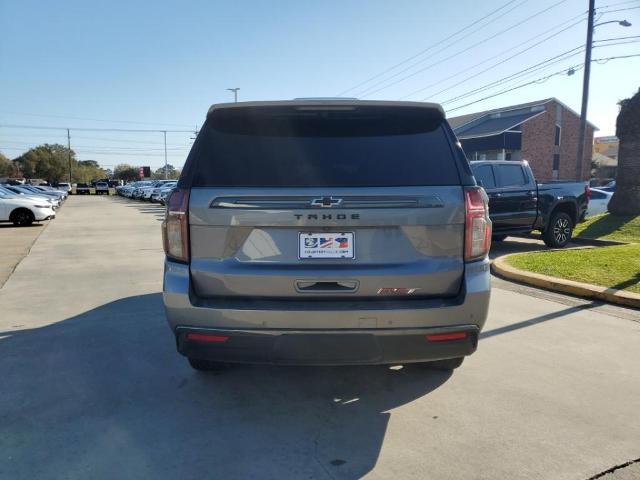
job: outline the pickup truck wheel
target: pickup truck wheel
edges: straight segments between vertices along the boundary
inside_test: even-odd
[[[424,366],[430,369],[438,370],[447,371],[453,370],[461,366],[464,360],[464,357],[459,357],[455,358],[447,359],[430,362],[425,363]]]
[[[562,248],[568,244],[571,239],[574,226],[571,217],[567,214],[563,212],[556,212],[552,217],[548,227],[543,234],[544,243],[551,248]]]
[[[191,357],[188,357],[189,365],[194,369],[198,371],[211,372],[219,372],[228,368],[228,364],[221,362],[217,362],[208,360],[204,360]]]
[[[29,226],[34,222],[35,218],[33,212],[24,208],[20,208],[13,211],[10,216],[10,219],[14,225],[19,226]]]

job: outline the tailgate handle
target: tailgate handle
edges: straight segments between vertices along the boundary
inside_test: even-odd
[[[297,280],[295,283],[295,287],[298,292],[305,293],[345,292],[345,293],[357,291],[358,286],[358,281],[352,280],[328,281],[319,281]]]

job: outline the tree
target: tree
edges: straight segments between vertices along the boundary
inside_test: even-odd
[[[171,164],[167,164],[167,168],[166,169],[168,174],[167,177],[169,179],[177,179],[180,175],[180,171],[176,170]],[[154,172],[153,177],[155,179],[165,179],[165,166],[159,168]]]
[[[18,176],[19,172],[15,164],[4,155],[0,151],[0,177],[7,177]]]
[[[96,168],[100,168],[98,162],[94,160],[82,160],[77,162],[79,164],[78,165]]]
[[[619,140],[618,165],[616,180],[616,190],[609,204],[609,211],[614,215],[640,215],[640,89],[633,97],[620,101],[620,110],[616,124],[616,134]]]
[[[115,167],[113,174],[114,179],[120,179],[126,181],[124,182],[139,180],[139,173],[137,168],[127,164],[120,164]]]
[[[31,149],[26,152],[14,160],[26,178],[42,178],[55,183],[68,179],[69,167],[69,154],[71,154],[71,161],[72,167],[76,164],[75,157],[75,152],[60,144],[45,144]]]

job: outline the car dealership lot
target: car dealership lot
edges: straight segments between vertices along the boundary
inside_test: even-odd
[[[476,353],[451,375],[411,366],[395,370],[384,367],[317,368],[240,366],[216,375],[197,374],[175,351],[174,339],[165,322],[160,296],[163,256],[159,232],[163,208],[115,197],[71,197],[57,218],[45,229],[0,292],[0,379],[0,478],[361,478],[435,478],[586,479],[613,466],[640,457],[640,370],[640,313],[546,293],[495,280],[489,319]]]

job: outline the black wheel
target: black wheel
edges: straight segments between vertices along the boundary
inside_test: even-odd
[[[495,242],[500,242],[504,241],[507,237],[507,235],[496,235],[492,236],[492,241]]]
[[[574,226],[571,217],[567,214],[563,212],[558,212],[553,214],[548,227],[543,234],[544,243],[551,248],[562,248],[568,244],[571,239]]]
[[[200,359],[189,357],[188,359],[190,366],[194,369],[199,371],[214,372],[220,372],[228,368],[228,364],[222,362],[218,362]]]
[[[19,226],[29,226],[33,223],[35,219],[34,214],[30,210],[26,209],[18,209],[11,213],[10,219],[14,225]]]
[[[427,362],[423,365],[430,369],[438,370],[447,371],[453,370],[461,366],[464,360],[464,356],[455,358],[440,360],[431,362]]]

